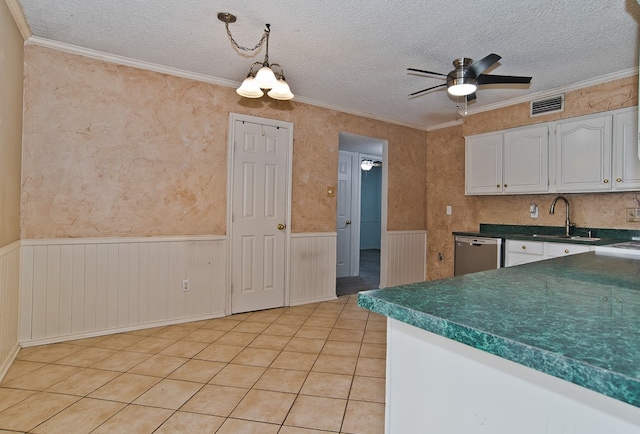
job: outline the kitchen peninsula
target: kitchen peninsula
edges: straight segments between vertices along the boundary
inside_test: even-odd
[[[465,275],[447,279],[363,292],[359,294],[359,305],[388,317],[386,433],[422,432],[429,433],[640,433],[640,260],[603,255],[590,252],[515,267]]]

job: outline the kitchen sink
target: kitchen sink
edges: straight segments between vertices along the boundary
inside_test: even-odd
[[[558,239],[567,239],[581,241],[597,241],[601,239],[597,237],[581,236],[575,236],[559,235],[537,234],[533,234],[532,236],[537,238]]]

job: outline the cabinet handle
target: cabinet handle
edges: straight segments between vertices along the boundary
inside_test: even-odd
[[[604,181],[602,181],[606,184],[610,182],[609,181],[608,179],[604,179]]]
[[[526,246],[524,244],[522,247],[523,250],[526,250]]]
[[[495,186],[498,188],[500,188],[500,185],[498,184]]]
[[[618,182],[622,182],[622,179],[621,178],[617,178],[616,181]]]
[[[564,252],[567,254],[570,252],[569,249],[565,249]]]
[[[509,186],[506,184],[504,184],[505,189],[507,187]]]

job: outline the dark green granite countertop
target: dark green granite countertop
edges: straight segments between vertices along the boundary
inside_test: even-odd
[[[357,303],[364,308],[546,373],[625,402],[640,407],[640,260],[600,255],[591,252],[512,267],[470,274],[447,279],[361,292]]]
[[[465,231],[453,232],[454,235],[461,235],[475,237],[484,237],[510,239],[514,240],[563,243],[590,245],[607,245],[627,241],[633,239],[640,239],[640,231],[636,230],[599,228],[572,228],[572,235],[576,235],[582,237],[587,237],[590,231],[592,236],[600,239],[588,239],[584,238],[580,239],[562,238],[565,230],[564,227],[489,224],[483,224],[480,224],[479,232]],[[547,238],[546,235],[552,235],[558,237]]]

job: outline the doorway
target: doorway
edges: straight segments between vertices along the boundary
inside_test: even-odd
[[[386,231],[386,204],[387,168],[384,156],[387,152],[387,141],[348,133],[339,133],[339,167],[337,197],[338,204],[337,217],[337,229],[338,239],[336,293],[340,295],[352,294],[363,290],[381,287],[381,260],[384,256],[384,242],[383,235]],[[364,160],[373,162],[373,166],[368,170],[363,170],[360,163]]]
[[[284,122],[232,114],[230,118],[229,138],[228,213],[227,221],[229,274],[230,280],[227,312],[234,313],[252,311],[284,306],[287,302],[287,279],[291,194],[291,173],[292,125]]]

